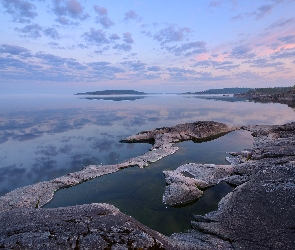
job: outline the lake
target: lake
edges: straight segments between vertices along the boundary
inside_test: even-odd
[[[0,196],[16,188],[41,181],[48,180],[76,171],[89,164],[114,164],[144,153],[150,149],[151,145],[144,143],[120,143],[121,139],[139,132],[165,126],[171,126],[188,122],[212,120],[232,125],[269,124],[282,124],[294,121],[294,110],[286,105],[270,103],[258,103],[221,97],[199,98],[195,96],[167,94],[163,95],[102,97],[96,98],[71,95],[0,95]],[[144,224],[167,235],[189,229],[193,214],[204,214],[216,209],[218,201],[232,189],[228,184],[222,183],[205,191],[205,195],[198,201],[182,206],[170,207],[162,203],[162,197],[165,187],[165,180],[162,171],[168,169],[172,170],[185,163],[191,162],[225,164],[226,151],[240,150],[252,147],[253,139],[248,131],[235,131],[215,140],[201,143],[183,142],[176,144],[180,148],[175,154],[165,158],[143,169],[135,167],[125,169],[113,174],[100,177],[86,182],[80,185],[58,191],[53,200],[45,207],[53,207],[74,205],[95,202],[105,202],[115,205],[123,212],[132,216]]]

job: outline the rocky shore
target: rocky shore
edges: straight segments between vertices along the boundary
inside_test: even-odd
[[[117,165],[105,166],[89,166],[76,173],[72,173],[56,179],[17,189],[0,198],[0,248],[13,249],[94,249],[254,249],[295,249],[295,123],[277,126],[258,126],[230,127],[224,124],[213,122],[197,122],[141,132],[137,135],[126,138],[125,142],[146,141],[154,143],[152,149],[144,155],[133,158]],[[78,184],[86,180],[105,174],[109,174],[129,166],[145,167],[151,162],[174,153],[177,149],[173,143],[185,140],[206,140],[223,135],[236,129],[242,129],[251,131],[255,141],[252,149],[239,152],[231,152],[232,157],[228,158],[229,165],[200,164],[192,163],[181,166],[174,171],[168,171],[164,172],[167,184],[167,188],[163,196],[163,201],[170,205],[185,203],[199,198],[205,188],[215,185],[221,181],[225,181],[236,187],[233,191],[223,198],[219,204],[218,210],[202,216],[196,214],[190,232],[176,233],[169,237],[164,236],[144,226],[130,217],[121,213],[117,208],[107,204],[92,204],[65,208],[49,209],[40,208],[50,200],[57,189]]]
[[[259,102],[272,102],[286,104],[289,106],[294,108],[295,106],[295,90],[294,88],[285,93],[276,93],[270,94],[258,92],[249,92],[237,94],[234,94],[234,97],[246,98],[247,99]]]

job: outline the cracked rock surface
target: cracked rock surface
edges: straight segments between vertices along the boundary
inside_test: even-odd
[[[229,182],[238,186],[220,201],[218,210],[207,214],[204,216],[195,216],[195,221],[192,222],[193,230],[186,233],[178,233],[171,236],[174,240],[187,241],[193,243],[197,246],[203,246],[204,249],[295,249],[295,148],[294,144],[295,128],[295,122],[280,126],[248,126],[242,128],[252,132],[254,137],[255,141],[251,154],[235,153],[235,160],[231,160],[233,171],[232,175],[225,179]]]
[[[122,214],[118,209],[111,205],[102,203],[98,204],[90,204],[77,206],[53,209],[17,209],[0,213],[0,248],[11,249],[168,249],[173,249],[173,242],[166,237],[146,227],[129,216]]]

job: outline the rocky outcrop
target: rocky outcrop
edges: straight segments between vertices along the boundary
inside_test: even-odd
[[[231,126],[231,127],[221,123],[210,121],[201,121],[199,122],[182,124],[171,127],[164,127],[153,130],[140,132],[139,134],[128,137],[121,141],[126,142],[140,142],[144,141],[153,143],[152,149],[156,149],[169,146],[171,144],[181,141],[191,140],[196,141],[207,141],[211,139],[217,138],[223,135],[239,128],[238,126]]]
[[[202,216],[195,216],[196,220],[191,223],[193,228],[190,232],[172,235],[172,239],[191,242],[198,246],[204,246],[204,249],[295,249],[295,146],[294,141],[295,131],[295,122],[281,126],[248,126],[242,128],[252,131],[255,141],[251,154],[239,155],[232,161],[233,171],[232,175],[224,179],[238,186],[220,201],[218,210]]]
[[[218,129],[213,132],[213,128],[224,128],[223,133],[232,129],[226,126],[213,123],[209,127],[209,133],[204,132],[206,126],[203,122],[188,125],[180,125],[180,130],[175,131],[175,127],[159,129],[154,131],[146,131],[135,137],[130,137],[128,141],[147,140],[153,140],[155,143],[150,156],[140,156],[121,164],[109,166],[90,166],[78,172],[53,180],[50,185],[46,182],[41,183],[16,190],[0,198],[1,211],[0,216],[0,248],[31,249],[56,249],[61,248],[92,249],[209,249],[295,249],[295,123],[278,126],[246,126],[241,128],[252,132],[255,141],[253,148],[239,152],[231,152],[232,156],[227,159],[232,164],[224,166],[207,164],[187,164],[180,167],[175,171],[165,171],[167,184],[176,187],[172,193],[179,189],[177,185],[181,186],[182,191],[173,196],[173,203],[187,202],[184,196],[194,199],[201,194],[202,189],[216,184],[223,180],[237,187],[221,200],[217,210],[203,216],[195,214],[195,219],[192,223],[192,229],[187,232],[174,234],[170,237],[166,237],[144,226],[130,217],[120,213],[118,209],[106,204],[94,204],[64,208],[50,209],[36,209],[52,196],[52,185],[56,188],[66,185],[74,185],[93,176],[117,171],[121,168],[137,163],[146,164],[152,159],[163,156],[153,152],[169,152],[174,142],[188,138],[192,139],[211,138],[217,135]],[[180,132],[185,126],[190,133]]]
[[[233,166],[229,165],[199,164],[189,163],[179,167],[173,171],[163,171],[166,181],[167,185],[163,197],[163,203],[170,205],[174,205],[187,203],[199,199],[203,194],[203,190],[209,187],[217,184],[233,173]],[[190,174],[192,177],[185,176],[186,173]]]
[[[146,227],[129,216],[122,213],[112,205],[106,204],[88,204],[86,205],[53,209],[17,209],[0,213],[0,248],[11,249],[109,249],[170,249],[177,248],[177,244],[167,237],[160,234]]]
[[[277,93],[269,94],[258,92],[249,92],[237,94],[234,94],[235,97],[246,98],[250,100],[251,100],[259,102],[270,102],[286,104],[289,106],[294,108],[295,106],[295,90],[294,88],[285,93]]]
[[[167,127],[143,132],[137,135],[126,138],[122,141],[128,142],[147,141],[153,140],[154,144],[151,150],[144,154],[127,160],[123,163],[112,165],[92,165],[85,167],[81,170],[49,181],[42,182],[13,190],[0,198],[0,212],[17,208],[29,208],[42,207],[52,199],[55,191],[62,188],[73,186],[88,180],[107,174],[113,173],[130,166],[139,166],[140,168],[148,166],[149,163],[157,161],[176,152],[179,149],[173,144],[181,140],[191,140],[189,139],[206,140],[224,134],[236,129],[236,127],[228,127],[227,125],[220,123],[208,121],[209,122],[200,122],[183,124],[169,128]]]

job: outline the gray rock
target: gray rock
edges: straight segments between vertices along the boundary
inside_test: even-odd
[[[172,145],[180,140],[189,140],[193,139],[204,140],[227,133],[238,128],[239,127],[228,127],[227,125],[220,123],[208,121],[209,122],[201,122],[182,124],[170,128],[168,127],[142,132],[137,135],[130,137],[122,141],[128,142],[145,141],[153,141],[154,144],[151,150],[144,154],[127,160],[123,163],[112,165],[92,165],[84,167],[82,170],[51,180],[19,188],[8,193],[0,198],[0,212],[17,208],[31,208],[42,207],[52,199],[55,191],[59,189],[76,185],[88,180],[107,174],[113,173],[130,166],[139,166],[140,168],[148,166],[149,163],[157,161],[176,152],[179,148]]]
[[[86,249],[228,249],[295,249],[295,122],[280,126],[246,126],[242,128],[251,131],[255,141],[250,153],[242,152],[232,153],[236,157],[229,158],[231,165],[222,166],[209,165],[187,164],[180,167],[175,171],[168,171],[164,173],[168,184],[176,194],[180,184],[184,191],[174,195],[174,202],[181,202],[182,198],[196,192],[193,196],[197,196],[199,192],[189,188],[198,187],[200,192],[202,188],[214,185],[223,180],[238,186],[219,202],[218,210],[202,216],[197,214],[192,224],[193,229],[187,232],[174,234],[170,237],[164,236],[146,227],[130,217],[123,214],[117,209],[110,205],[104,204],[96,204],[54,209],[35,209],[36,206],[41,206],[51,199],[54,191],[62,187],[74,185],[94,177],[115,172],[122,168],[132,165],[145,166],[150,162],[175,152],[177,148],[172,145],[179,140],[208,138],[218,136],[218,128],[225,133],[234,129],[218,123],[201,123],[179,125],[171,128],[163,128],[144,132],[130,139],[130,141],[145,140],[154,140],[155,144],[151,151],[141,156],[133,158],[121,164],[106,166],[89,166],[77,172],[46,182],[40,183],[15,190],[4,196],[0,197],[0,211],[0,248],[9,249],[63,249],[67,248]],[[191,177],[183,176],[184,172],[189,173]],[[209,133],[205,131],[207,125]]]
[[[200,164],[189,163],[179,167],[173,171],[163,171],[166,181],[167,185],[163,197],[163,203],[170,205],[182,204],[190,202],[200,198],[203,194],[202,188],[204,189],[217,184],[226,178],[233,173],[233,166],[229,165]],[[182,174],[184,173],[188,173],[193,176],[193,178],[187,177]]]
[[[146,227],[129,216],[123,214],[116,208],[111,205],[105,204],[89,204],[85,205],[53,209],[16,209],[0,213],[0,248],[11,249],[110,249],[173,249],[178,247],[169,238],[158,233]]]
[[[193,230],[187,233],[178,234],[174,239],[191,242],[193,236],[202,242],[194,241],[198,244],[210,244],[213,240],[205,238],[212,235],[214,244],[220,241],[227,245],[222,246],[220,249],[295,249],[295,159],[294,155],[295,149],[294,143],[295,127],[295,122],[281,126],[250,126],[243,128],[253,132],[255,143],[253,149],[253,154],[250,159],[242,163],[233,161],[234,174],[226,179],[238,185],[232,192],[227,195],[220,201],[218,210],[210,213],[204,216],[196,216],[196,221],[192,222]],[[211,249],[218,249],[215,246]]]

